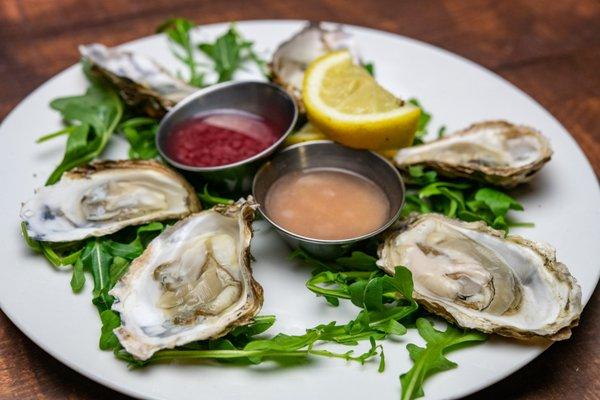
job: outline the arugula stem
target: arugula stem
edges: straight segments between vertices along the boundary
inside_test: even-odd
[[[155,354],[150,361],[152,362],[168,360],[195,359],[233,359],[257,357],[264,358],[273,358],[306,357],[310,355],[331,358],[338,358],[353,361],[360,361],[360,358],[350,356],[350,353],[335,353],[323,350],[306,349],[308,350],[279,351],[259,350],[164,350]]]
[[[428,357],[426,356],[420,359],[413,365],[414,373],[411,377],[409,384],[406,389],[402,395],[401,400],[412,400],[415,387],[418,384],[419,378],[424,367],[428,362]]]
[[[60,130],[40,137],[36,140],[36,143],[41,143],[54,138],[62,135],[71,133],[71,132],[73,128],[72,126],[69,126],[65,128]]]
[[[330,296],[338,298],[347,299],[351,299],[351,295],[344,291],[337,289],[329,289],[323,288],[309,281],[306,283],[306,287],[314,293],[326,296]]]

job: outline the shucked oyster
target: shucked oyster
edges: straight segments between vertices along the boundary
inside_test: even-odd
[[[489,228],[483,222],[468,223],[447,218],[437,214],[424,214],[406,222],[403,229],[390,235],[380,249],[380,258],[377,263],[386,272],[393,273],[395,266],[402,265],[410,269],[413,275],[415,299],[428,310],[460,326],[511,337],[522,338],[544,337],[553,340],[561,340],[570,337],[572,327],[576,326],[582,309],[580,288],[565,266],[556,260],[554,249],[546,245],[514,236],[504,237],[503,232]]]
[[[552,157],[552,150],[547,139],[534,129],[524,126],[519,126],[503,121],[488,121],[474,124],[463,130],[428,143],[399,150],[394,158],[396,165],[403,170],[411,166],[422,165],[430,167],[444,175],[454,177],[462,177],[486,182],[505,187],[512,187],[529,180]]]
[[[192,187],[176,172],[155,161],[123,161],[101,161],[69,171],[56,184],[40,188],[32,199],[23,204],[21,211],[21,219],[26,222],[28,234],[35,240],[54,242],[74,241],[93,236],[101,236],[113,233],[129,225],[137,225],[157,220],[181,218],[200,209],[199,201]]]
[[[274,53],[270,65],[273,81],[282,86],[296,99],[302,112],[301,91],[305,70],[312,61],[320,56],[332,51],[346,49],[350,50],[358,61],[352,36],[343,30],[340,26],[328,27],[324,24],[319,22],[312,22],[279,46]]]
[[[252,233],[251,226],[255,205],[242,202],[229,207],[221,206],[192,215],[170,227],[152,241],[142,255],[133,261],[128,271],[109,293],[117,298],[112,308],[120,313],[122,325],[114,331],[124,348],[138,359],[145,360],[158,350],[178,346],[195,341],[221,337],[237,326],[247,324],[259,311],[263,303],[262,288],[252,277],[249,249]]]
[[[106,78],[118,88],[120,95],[128,105],[138,107],[153,117],[160,117],[178,102],[198,89],[175,77],[153,60],[142,55],[114,48],[109,48],[100,44],[80,45],[79,50],[82,57],[92,65],[92,71],[98,73]]]

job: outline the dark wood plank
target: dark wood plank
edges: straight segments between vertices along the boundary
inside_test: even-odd
[[[531,1],[525,0],[460,0],[381,1],[357,0],[350,2],[339,0],[246,1],[176,0],[132,1],[108,0],[3,0],[0,4],[0,99],[0,119],[4,117],[23,97],[50,77],[78,60],[77,44],[98,41],[112,45],[150,34],[159,23],[169,16],[185,16],[201,23],[251,19],[282,18],[330,20],[387,30],[431,43],[469,58],[495,71],[525,91],[551,112],[577,140],[592,163],[596,173],[600,173],[600,16],[600,3],[596,0]],[[600,296],[597,291],[591,299],[571,340],[556,344],[532,363],[503,381],[475,395],[469,399],[561,399],[565,398],[600,399],[600,349],[598,335],[600,328]],[[0,399],[40,399],[73,398],[83,399],[126,398],[87,379],[59,363],[25,337],[4,315],[0,313]]]

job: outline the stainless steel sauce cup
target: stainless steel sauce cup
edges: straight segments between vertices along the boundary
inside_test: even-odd
[[[193,183],[210,182],[211,186],[234,195],[241,195],[250,190],[253,175],[266,158],[273,153],[293,129],[298,117],[297,107],[293,99],[280,87],[267,82],[255,81],[240,81],[218,84],[199,90],[179,103],[167,113],[160,123],[156,139],[156,146],[162,157],[170,164],[178,169]],[[198,115],[222,109],[232,109],[257,115],[271,121],[277,126],[283,127],[278,140],[268,148],[253,156],[235,163],[220,166],[208,167],[199,167],[182,164],[172,159],[165,150],[170,134],[175,126]]]
[[[253,194],[255,199],[260,205],[259,209],[264,218],[270,223],[293,248],[301,248],[313,255],[320,258],[331,259],[343,255],[348,249],[352,245],[380,234],[394,223],[399,217],[404,202],[405,190],[401,176],[395,167],[383,157],[371,151],[351,149],[330,141],[315,141],[293,145],[283,150],[262,166],[256,174],[253,183]],[[366,178],[379,186],[387,196],[390,205],[389,218],[381,227],[374,231],[364,235],[340,240],[323,240],[302,236],[283,228],[270,219],[268,212],[264,207],[266,197],[269,189],[274,182],[282,176],[295,171],[314,170],[320,169],[348,171]],[[348,207],[351,207],[351,199],[348,199]]]

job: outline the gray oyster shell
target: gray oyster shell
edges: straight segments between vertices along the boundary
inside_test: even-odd
[[[172,348],[196,341],[219,338],[238,326],[250,323],[263,305],[263,289],[253,278],[250,263],[250,243],[252,236],[251,224],[256,206],[250,199],[230,206],[218,206],[192,215],[176,223],[154,239],[139,258],[133,261],[128,271],[109,293],[117,298],[111,309],[120,313],[122,325],[114,330],[120,342],[129,353],[141,360],[148,360],[157,350]]]
[[[119,90],[119,94],[129,106],[138,107],[150,116],[155,117],[160,117],[181,100],[199,89],[189,85],[169,72],[153,60],[142,55],[117,48],[108,48],[101,44],[80,45],[79,50],[84,60],[90,63],[92,67],[92,71],[104,77],[114,84]]]
[[[413,166],[425,166],[433,169],[445,176],[460,177],[509,188],[528,181],[550,160],[553,153],[548,140],[536,130],[525,126],[515,125],[505,121],[487,121],[474,124],[463,130],[436,140],[419,145],[402,149],[397,152],[394,158],[395,165],[404,171]]]
[[[23,204],[20,215],[25,224],[29,236],[35,240],[51,242],[63,242],[80,240],[90,237],[97,237],[113,233],[127,226],[144,224],[153,221],[182,218],[201,209],[196,193],[189,183],[180,175],[157,161],[126,160],[106,160],[92,163],[66,172],[57,183],[38,189],[33,198]]]
[[[423,214],[404,221],[400,229],[389,234],[379,251],[378,267],[393,275],[395,266],[402,265],[412,271],[415,299],[428,310],[459,326],[521,339],[544,338],[552,340],[562,340],[570,337],[572,328],[576,326],[582,309],[581,289],[564,264],[557,261],[554,249],[548,245],[515,236],[505,236],[504,232],[492,229],[482,222],[467,223],[436,214]]]
[[[302,101],[302,88],[304,73],[310,63],[320,56],[332,51],[348,49],[358,62],[356,47],[350,34],[343,30],[341,26],[328,24],[320,22],[310,22],[302,29],[280,45],[274,52],[270,66],[272,80],[283,87],[296,100],[301,112],[305,111]]]

